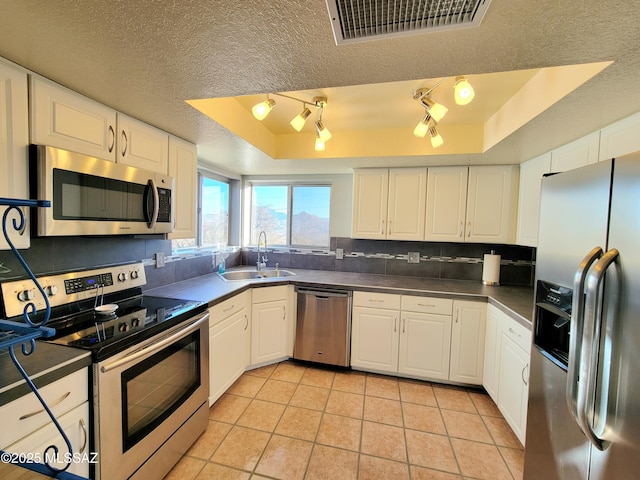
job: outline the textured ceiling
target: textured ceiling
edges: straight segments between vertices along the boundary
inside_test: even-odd
[[[200,158],[225,170],[242,174],[344,172],[355,166],[376,166],[430,164],[428,157],[384,157],[311,160],[274,160],[188,105],[184,100],[321,89],[452,76],[462,73],[479,74],[613,60],[612,65],[483,154],[438,156],[438,164],[473,164],[518,163],[594,131],[640,110],[640,12],[629,0],[544,0],[536,2],[493,0],[480,27],[336,46],[324,0],[199,1],[159,0],[153,2],[68,0],[0,0],[0,55],[12,61],[112,107],[198,144]]]

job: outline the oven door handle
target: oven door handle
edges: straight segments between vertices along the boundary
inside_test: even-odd
[[[99,368],[101,372],[105,373],[127,364],[135,362],[137,359],[160,350],[166,346],[187,335],[199,329],[202,323],[206,322],[209,317],[209,313],[205,313],[192,323],[191,323],[186,327],[174,333],[162,337],[138,350],[136,350],[124,357],[111,363],[106,364]]]

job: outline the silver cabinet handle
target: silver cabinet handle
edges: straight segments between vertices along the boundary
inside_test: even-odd
[[[235,306],[235,304],[232,304],[229,308],[225,309],[223,309],[223,312],[227,312],[233,310]]]
[[[508,329],[510,333],[517,336],[521,338],[522,336],[522,335],[518,333],[510,327],[508,328],[510,329]]]
[[[528,374],[527,372],[527,377],[526,379],[524,374],[525,370],[528,370],[529,364],[526,364],[523,368],[521,373],[521,377],[524,385],[528,385]]]
[[[434,304],[428,304],[418,303],[418,306],[433,308],[437,305]]]
[[[459,307],[456,308],[455,319],[455,323],[458,323],[459,317]]]
[[[460,227],[458,236],[461,237],[463,237],[464,224],[465,223],[461,221],[460,223]]]
[[[602,320],[600,310],[602,306],[601,301],[600,288],[606,272],[619,256],[619,252],[615,249],[611,249],[596,263],[586,279],[586,297],[585,301],[583,337],[580,356],[582,360],[579,367],[580,372],[578,382],[576,400],[578,425],[593,445],[600,450],[604,450],[608,446],[608,442],[598,437],[594,431],[590,419],[591,415],[595,408],[596,394],[596,379],[600,354],[599,350],[600,344],[600,332]],[[603,365],[602,377],[608,379],[610,367]]]
[[[79,454],[84,452],[87,445],[88,438],[88,434],[85,422],[83,418],[80,418],[79,423],[79,425],[83,433],[83,441],[82,445],[79,450]]]
[[[128,139],[125,130],[122,130],[122,137],[123,143],[122,152],[122,156],[124,157],[127,151],[128,143]]]
[[[397,330],[397,317],[394,317],[394,332],[398,331]]]
[[[110,140],[110,144],[108,148],[108,152],[111,153],[113,150],[115,146],[115,133],[114,129],[112,125],[109,125],[108,130]]]
[[[392,234],[392,230],[391,227],[392,221],[390,220],[388,220],[388,234],[390,235]]]
[[[283,305],[283,320],[287,319],[286,318],[286,306]]]
[[[577,387],[579,379],[579,365],[581,364],[582,336],[584,317],[584,293],[585,289],[586,275],[591,266],[596,260],[602,256],[603,251],[601,247],[596,247],[589,251],[585,256],[579,265],[574,277],[572,305],[572,317],[570,325],[569,342],[569,348],[568,377],[566,389],[566,399],[569,410],[576,421],[578,417],[577,398]]]
[[[381,220],[381,234],[383,235],[385,234],[385,230],[384,225],[385,227],[385,221],[383,220]]]
[[[471,222],[468,222],[467,237],[469,238],[471,235]]]
[[[406,318],[403,318],[402,331],[402,333],[405,333],[406,331]]]
[[[49,403],[49,408],[52,408],[58,405],[64,401],[71,393],[72,392],[68,391],[64,394],[58,399],[50,404]],[[24,420],[32,417],[46,411],[43,409],[39,409],[39,410],[25,414],[19,417],[19,420]]]
[[[246,314],[244,315],[246,322],[246,324],[244,330],[246,331],[249,325],[248,316]]]

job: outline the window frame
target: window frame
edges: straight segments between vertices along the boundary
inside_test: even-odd
[[[261,186],[287,187],[287,217],[286,232],[287,244],[269,244],[277,247],[306,249],[319,248],[326,249],[330,247],[331,237],[330,226],[331,228],[331,212],[332,182],[312,181],[290,181],[272,180],[268,181],[254,180],[250,180],[246,182],[249,186],[248,205],[245,211],[248,213],[247,234],[247,239],[245,244],[249,246],[255,246],[254,239],[252,239],[253,223],[253,215],[254,187]],[[293,199],[293,191],[294,187],[325,187],[329,188],[329,206],[328,210],[329,218],[329,228],[326,245],[310,245],[292,244]]]

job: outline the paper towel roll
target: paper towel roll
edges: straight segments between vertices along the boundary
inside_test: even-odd
[[[482,285],[499,285],[501,255],[497,255],[492,253],[493,254],[485,254],[484,257],[482,280]]]

